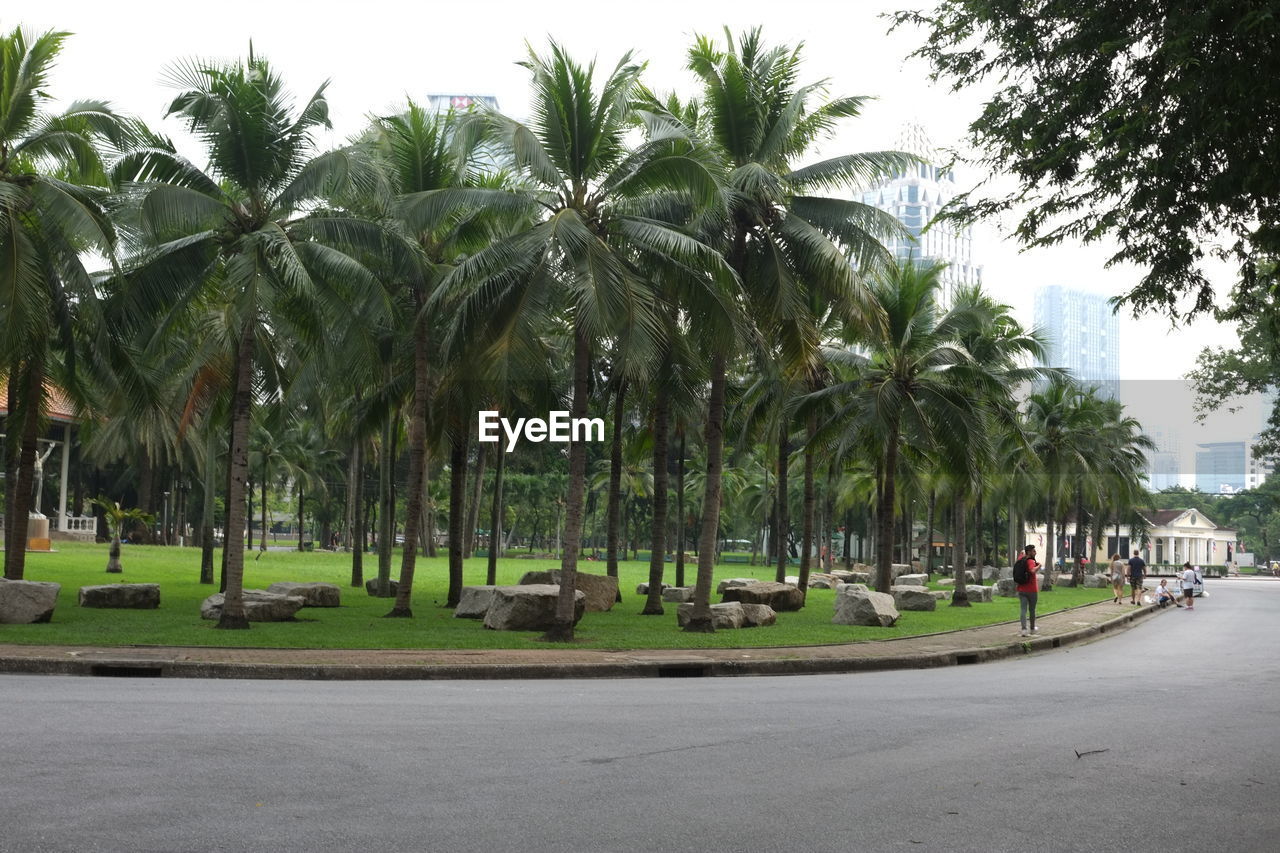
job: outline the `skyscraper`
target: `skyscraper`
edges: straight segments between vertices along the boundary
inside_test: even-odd
[[[1196,487],[1201,491],[1214,494],[1230,494],[1243,490],[1246,486],[1246,469],[1247,447],[1244,441],[1236,442],[1218,442],[1197,444],[1199,449],[1196,454]]]
[[[1149,486],[1151,490],[1157,491],[1178,486],[1180,473],[1180,445],[1178,434],[1173,430],[1166,427],[1159,426],[1147,432],[1157,448],[1147,453]]]
[[[1034,321],[1048,336],[1046,366],[1065,368],[1083,385],[1097,387],[1103,396],[1115,398],[1119,390],[1119,323],[1104,295],[1058,285],[1048,285],[1037,290],[1034,305]]]
[[[901,222],[910,236],[886,241],[886,245],[898,260],[911,258],[921,262],[944,263],[948,265],[941,277],[943,286],[942,303],[949,306],[958,286],[982,284],[982,267],[973,262],[972,229],[950,223],[937,223],[925,233],[925,228],[947,202],[957,194],[955,174],[939,165],[941,159],[920,124],[908,123],[895,146],[899,150],[917,155],[925,162],[895,176],[878,182],[861,195],[861,201],[891,214]]]

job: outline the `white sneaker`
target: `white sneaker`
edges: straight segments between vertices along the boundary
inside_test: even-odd
[[[1031,630],[1030,628],[1030,633],[1034,634],[1038,633],[1038,628],[1032,628]]]
[[[1029,636],[1029,631],[1023,628],[1020,632],[1020,636],[1025,637]]]

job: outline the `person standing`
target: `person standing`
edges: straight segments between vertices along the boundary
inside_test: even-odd
[[[1181,577],[1181,584],[1185,605],[1188,610],[1194,609],[1194,590],[1196,579],[1196,573],[1190,562],[1183,563],[1183,571]]]
[[[1115,553],[1111,556],[1110,571],[1110,578],[1113,590],[1113,603],[1121,603],[1123,592],[1126,564],[1121,558],[1119,553]]]
[[[1140,595],[1143,589],[1143,582],[1146,576],[1147,565],[1140,555],[1139,550],[1134,550],[1132,558],[1128,561],[1131,596],[1131,603],[1135,605],[1140,604]]]
[[[1034,545],[1028,544],[1024,550],[1024,554],[1014,565],[1014,579],[1020,602],[1021,637],[1037,633],[1035,621],[1039,587],[1039,574],[1040,564],[1035,560],[1036,550]]]

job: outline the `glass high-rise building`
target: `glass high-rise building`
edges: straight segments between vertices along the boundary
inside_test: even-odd
[[[1246,461],[1248,453],[1246,441],[1218,442],[1197,444],[1198,450],[1196,454],[1196,487],[1201,491],[1213,494],[1230,494],[1246,489]]]
[[[951,223],[939,223],[925,231],[933,217],[957,194],[955,175],[941,165],[942,161],[922,127],[915,123],[908,123],[894,148],[919,156],[924,162],[907,171],[876,183],[861,195],[861,201],[891,214],[904,225],[907,236],[887,240],[886,245],[899,260],[910,258],[923,263],[946,263],[947,267],[941,276],[943,288],[942,301],[945,306],[950,304],[957,288],[963,285],[977,285],[982,283],[982,267],[974,263],[972,229]]]
[[[1117,398],[1119,390],[1119,321],[1104,295],[1058,285],[1048,285],[1037,290],[1034,302],[1034,322],[1048,337],[1046,365],[1070,370],[1074,378],[1087,387],[1096,387],[1102,396]]]

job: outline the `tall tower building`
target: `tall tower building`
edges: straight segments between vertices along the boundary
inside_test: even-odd
[[[1150,437],[1156,445],[1156,449],[1147,453],[1149,487],[1153,492],[1179,486],[1180,468],[1180,444],[1178,435],[1174,430],[1164,427],[1157,427],[1149,432]]]
[[[948,265],[942,276],[942,301],[945,306],[952,302],[957,288],[963,285],[976,285],[982,283],[982,267],[973,262],[972,229],[951,223],[939,223],[925,231],[926,226],[958,192],[954,173],[940,165],[942,160],[922,127],[916,123],[907,123],[894,148],[920,157],[925,162],[890,178],[879,181],[861,195],[861,201],[891,214],[904,225],[909,236],[887,240],[886,245],[898,260],[910,258],[923,263],[944,263]]]
[[[1243,441],[1235,442],[1218,442],[1198,444],[1198,450],[1196,454],[1196,487],[1201,491],[1213,494],[1230,494],[1243,490],[1247,484],[1247,443]]]
[[[1048,335],[1046,366],[1070,369],[1074,377],[1084,385],[1096,387],[1103,396],[1116,398],[1119,390],[1119,321],[1108,304],[1106,296],[1059,285],[1048,285],[1037,290],[1034,303],[1034,323]]]

